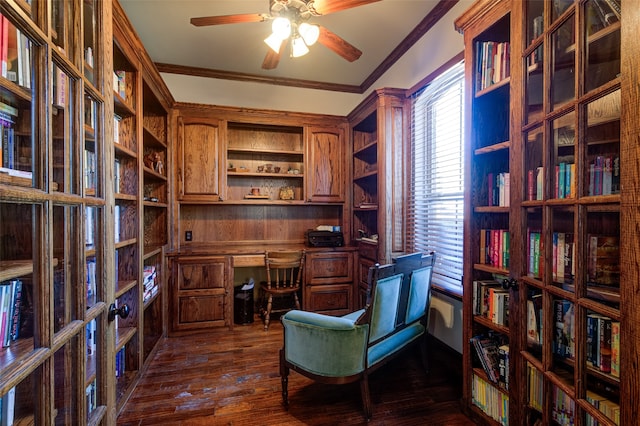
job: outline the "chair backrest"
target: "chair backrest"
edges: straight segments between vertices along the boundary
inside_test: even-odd
[[[394,260],[396,271],[404,274],[404,278],[401,291],[400,296],[397,320],[397,325],[408,324],[416,320],[415,316],[419,313],[424,314],[430,298],[430,289],[432,269],[435,263],[435,253],[432,252],[426,255],[418,252],[401,256]]]
[[[303,249],[298,251],[278,251],[265,253],[265,262],[267,277],[267,288],[283,289],[286,288],[296,289],[300,287],[303,274],[305,254]]]

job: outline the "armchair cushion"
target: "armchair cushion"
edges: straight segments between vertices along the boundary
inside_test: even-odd
[[[336,317],[309,312],[294,310],[287,313],[282,317],[285,333],[284,337],[286,344],[284,348],[284,356],[288,362],[316,375],[330,377],[341,377],[354,375],[362,372],[364,368],[367,336],[369,327],[366,323],[358,326],[355,322],[357,318],[345,317]]]

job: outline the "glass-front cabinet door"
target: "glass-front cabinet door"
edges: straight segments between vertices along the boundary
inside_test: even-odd
[[[97,424],[106,419],[108,398],[105,377],[107,343],[104,338],[107,322],[104,226],[106,217],[105,144],[105,95],[95,76],[103,75],[92,67],[105,59],[101,57],[104,33],[102,23],[105,8],[111,8],[111,1],[15,0],[0,2],[0,59],[0,319],[0,395],[2,406],[2,424]]]
[[[620,118],[621,108],[620,85],[621,0],[594,0],[580,1],[562,0],[558,1],[528,1],[518,5],[525,19],[524,46],[521,57],[523,106],[520,133],[523,148],[524,182],[521,195],[520,226],[526,238],[521,274],[520,307],[524,314],[520,321],[526,340],[519,370],[520,378],[527,386],[523,419],[525,424],[620,424],[620,376],[620,320],[620,172]]]

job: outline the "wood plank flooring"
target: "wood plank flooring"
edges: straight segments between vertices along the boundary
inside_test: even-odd
[[[446,369],[433,365],[427,377],[418,355],[418,350],[407,352],[374,373],[370,378],[370,387],[373,406],[373,419],[367,423],[363,414],[358,383],[343,385],[324,385],[316,383],[294,372],[290,374],[289,385],[290,407],[288,412],[281,405],[280,381],[278,370],[278,352],[282,345],[282,324],[274,319],[268,332],[264,332],[261,322],[257,320],[253,324],[194,335],[161,340],[152,361],[118,418],[118,425],[265,425],[400,425],[470,425],[475,424],[462,414],[459,407],[460,389],[459,376],[447,374]]]

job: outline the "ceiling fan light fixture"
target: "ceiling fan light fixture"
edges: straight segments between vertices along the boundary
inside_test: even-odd
[[[274,33],[273,33],[267,37],[264,41],[275,53],[279,53],[281,45],[282,45],[282,40],[279,36]]]
[[[309,50],[302,37],[298,36],[292,39],[292,52],[291,56],[295,58],[300,57],[306,55],[309,51]]]
[[[274,35],[280,38],[281,41],[287,38],[291,35],[291,22],[286,18],[282,17],[278,17],[273,20],[272,25],[273,36]]]
[[[310,24],[304,22],[298,26],[298,31],[307,46],[312,46],[318,40],[320,31],[318,26]]]

